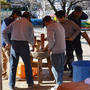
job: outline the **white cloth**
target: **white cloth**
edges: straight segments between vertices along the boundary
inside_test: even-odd
[[[89,84],[90,86],[90,78],[86,78],[84,81],[85,84]]]

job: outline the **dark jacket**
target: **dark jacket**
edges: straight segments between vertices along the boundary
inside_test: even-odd
[[[15,21],[14,20],[13,17],[10,16],[10,17],[4,19],[4,21],[7,27],[11,22]]]
[[[81,26],[81,20],[85,20],[88,19],[88,15],[83,12],[82,13],[81,17],[78,19],[76,19],[75,15],[74,17],[74,12],[72,12],[68,17],[68,19],[72,20],[78,25],[79,25],[80,28]]]
[[[14,21],[14,18],[10,16],[10,17],[5,18],[3,21],[4,22],[5,22],[6,27],[7,26]],[[2,41],[1,39],[2,43],[1,41],[3,48],[6,44],[4,40],[2,34],[1,37]],[[11,38],[11,34],[9,32],[8,37]],[[3,22],[2,24],[1,29],[1,33],[3,30],[2,29],[3,25]],[[6,28],[5,26],[4,28]]]

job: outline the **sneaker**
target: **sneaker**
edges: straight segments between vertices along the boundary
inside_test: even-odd
[[[57,90],[59,86],[57,83],[54,88],[53,86],[51,89],[52,90]]]
[[[28,90],[34,90],[34,85],[33,84],[29,84],[28,86]]]
[[[2,80],[8,80],[8,76],[7,75],[3,75],[2,78]]]
[[[71,79],[73,76],[72,71],[69,76]]]
[[[14,90],[14,87],[9,87],[9,90]]]
[[[52,86],[51,90],[55,90],[54,86],[53,88]]]
[[[64,67],[64,71],[68,71],[68,69],[65,65]]]

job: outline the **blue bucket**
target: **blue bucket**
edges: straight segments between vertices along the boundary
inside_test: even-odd
[[[85,79],[90,77],[90,61],[84,61],[80,60],[82,61],[75,61],[72,63],[73,71],[73,82],[77,82],[85,80]]]

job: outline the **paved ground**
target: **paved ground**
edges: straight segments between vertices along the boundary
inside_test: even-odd
[[[50,90],[51,87],[54,86],[55,82],[54,84],[54,80],[52,80],[49,74],[48,69],[43,69],[43,73],[42,77],[43,75],[43,80],[42,85],[41,83],[39,87],[38,88],[38,83],[39,82],[35,81],[35,90]],[[90,60],[90,47],[87,43],[83,37],[81,40],[82,41],[83,55],[83,60]],[[25,80],[19,81],[17,79],[16,84],[16,89],[14,90],[27,90],[27,85]],[[67,82],[71,82],[72,80],[73,79],[69,77],[69,72],[64,72],[64,83]],[[3,80],[3,90],[9,90],[8,87],[8,80]],[[88,32],[89,38],[90,36],[90,32]],[[75,56],[75,60],[78,60],[76,58]],[[35,78],[34,80],[36,80]]]
[[[37,82],[36,78],[34,78],[35,82],[34,80],[35,86],[35,90],[50,90],[50,88],[54,86],[55,82],[56,81],[52,80],[49,74],[48,69],[44,69],[43,72],[43,76],[42,74],[43,78],[42,84],[38,85],[38,80]],[[21,81],[17,80],[16,82],[16,86],[15,90],[27,90],[27,85],[25,80],[19,80]],[[64,72],[64,82],[71,82],[72,80],[73,79],[69,77],[69,72]],[[8,85],[8,80],[3,80],[3,90],[9,90]]]

